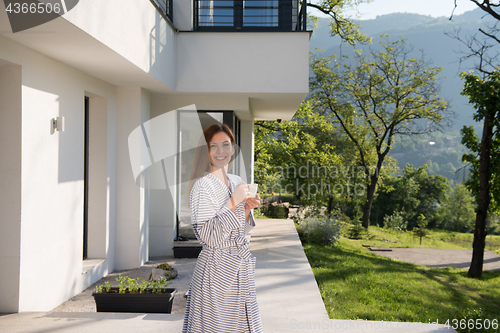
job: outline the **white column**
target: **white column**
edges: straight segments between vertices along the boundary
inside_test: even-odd
[[[117,92],[117,122],[116,129],[117,133],[116,150],[116,188],[117,192],[116,197],[115,254],[115,269],[120,270],[141,267],[148,259],[149,238],[148,225],[149,190],[144,186],[138,186],[135,181],[129,156],[129,136],[132,131],[149,119],[150,111],[150,97],[148,92],[140,88],[134,87],[118,87]],[[146,165],[150,155],[146,149],[140,148],[141,159]],[[131,144],[140,146],[140,142],[132,142]]]
[[[246,177],[248,183],[253,183],[254,179],[254,120],[241,120],[241,140],[240,145],[243,158],[244,162],[244,168],[246,175],[241,175],[242,178]]]
[[[21,66],[0,65],[0,157],[0,189],[0,282],[0,312],[19,312],[20,268],[21,207],[21,163],[22,123]]]

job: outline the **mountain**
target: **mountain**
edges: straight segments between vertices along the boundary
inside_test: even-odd
[[[413,56],[420,58],[423,50],[426,60],[430,61],[431,66],[443,67],[440,76],[442,76],[440,96],[453,105],[451,108],[457,115],[452,128],[448,129],[446,133],[436,133],[412,139],[397,138],[390,155],[397,159],[400,169],[408,162],[419,168],[423,163],[428,165],[430,174],[440,174],[446,176],[452,183],[461,181],[464,174],[461,156],[468,150],[460,144],[461,137],[459,130],[465,125],[473,125],[476,129],[476,133],[481,131],[482,126],[474,121],[472,117],[474,110],[468,102],[468,98],[460,95],[463,87],[463,82],[459,76],[460,72],[468,71],[474,67],[474,61],[469,60],[460,64],[460,50],[466,50],[459,41],[446,35],[446,33],[453,33],[455,29],[459,29],[461,37],[478,33],[478,28],[485,27],[488,22],[496,22],[479,9],[453,17],[451,21],[446,17],[436,18],[417,14],[399,13],[379,16],[375,19],[359,21],[361,32],[373,38],[373,43],[368,45],[359,45],[355,48],[363,49],[363,53],[367,54],[370,48],[376,50],[382,34],[389,35],[393,38],[402,38],[407,39],[407,44],[414,48]],[[341,43],[340,38],[330,36],[329,18],[320,18],[310,40],[310,50],[317,56],[323,57],[334,54],[352,56],[354,48]],[[458,170],[463,172],[454,173]],[[319,52],[316,48],[323,50]]]
[[[373,43],[369,45],[355,46],[364,50],[365,55],[370,48],[376,49],[381,39],[380,34],[389,35],[393,38],[402,38],[407,39],[407,44],[414,48],[414,56],[419,59],[422,51],[432,66],[443,67],[440,76],[444,77],[441,82],[441,97],[452,104],[452,109],[457,115],[452,130],[456,131],[464,125],[475,125],[472,116],[474,110],[468,103],[468,98],[460,95],[463,87],[463,81],[459,78],[459,73],[473,68],[475,61],[469,60],[460,64],[459,60],[461,55],[459,51],[465,49],[459,41],[446,35],[446,33],[453,33],[455,29],[460,29],[461,36],[471,35],[477,33],[479,27],[484,27],[487,22],[495,22],[489,16],[485,16],[483,11],[478,9],[456,16],[451,20],[447,17],[436,18],[417,14],[403,13],[398,13],[379,16],[375,19],[359,21],[361,32],[373,38]],[[352,47],[341,43],[340,38],[330,36],[329,18],[320,18],[310,40],[310,50],[317,56],[324,56],[336,54],[352,55]],[[318,52],[316,48],[323,50]]]

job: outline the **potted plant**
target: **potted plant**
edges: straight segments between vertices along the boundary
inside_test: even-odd
[[[157,264],[156,268],[152,269],[152,273],[150,275],[149,280],[160,280],[161,278],[165,278],[169,280],[175,279],[178,275],[178,271],[167,263],[163,263],[158,265]]]
[[[163,278],[157,281],[148,281],[144,280],[139,283],[139,279],[133,279],[127,276],[120,276],[116,279],[119,283],[119,287],[112,287],[110,282],[107,282],[103,285],[97,286],[92,294],[95,300],[97,312],[120,312],[143,313],[171,313],[173,300],[177,289],[166,287],[172,283]]]

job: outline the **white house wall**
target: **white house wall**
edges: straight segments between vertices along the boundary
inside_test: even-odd
[[[112,171],[115,167],[114,153],[114,139],[115,87],[98,80],[5,38],[0,35],[0,59],[19,65],[22,75],[22,126],[21,130],[22,136],[21,196],[22,208],[20,235],[19,311],[45,311],[50,310],[109,272],[109,267],[113,267],[112,259],[106,261],[86,274],[82,274],[83,204],[83,122],[84,98],[86,91],[107,99],[107,141],[102,142],[107,151],[105,162],[106,178],[106,196],[115,197],[115,180]],[[65,132],[50,133],[51,118],[65,116]],[[104,220],[109,230],[114,228],[114,209],[108,200]],[[2,292],[16,281],[0,284]],[[1,311],[12,311],[12,305],[2,305]],[[2,234],[4,229],[5,213],[2,209]],[[10,250],[15,250],[15,243],[8,242]],[[108,244],[106,254],[114,244]],[[16,207],[12,207],[11,213],[16,214]],[[5,118],[2,111],[2,123]],[[11,84],[17,83],[14,79]]]
[[[183,92],[214,93],[218,92],[233,93],[291,93],[308,94],[308,46],[309,36],[308,32],[298,33],[207,33],[180,32],[178,37],[177,46],[178,59],[176,91]],[[306,64],[303,67],[297,64]]]
[[[162,17],[151,3],[147,0],[86,0],[79,2],[77,6],[63,17],[70,22],[138,67],[158,80],[171,89],[175,89],[175,35],[174,30]]]
[[[0,121],[0,168],[0,210],[2,214],[0,221],[0,281],[3,281],[0,285],[0,312],[17,312],[19,305],[20,242],[21,222],[21,147],[22,139],[21,135],[22,119],[21,66],[0,60],[0,113],[2,121]]]

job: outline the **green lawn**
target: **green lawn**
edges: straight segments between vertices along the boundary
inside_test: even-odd
[[[360,240],[351,240],[355,244],[369,246],[379,246],[399,248],[426,248],[449,249],[472,249],[473,233],[462,233],[436,229],[430,230],[430,234],[422,240],[421,246],[419,239],[414,237],[411,231],[404,232],[373,226],[369,226],[369,235]],[[500,248],[500,235],[494,235],[486,237],[486,250],[490,250],[498,253]],[[347,226],[343,226],[344,234],[347,234]]]
[[[464,309],[483,309],[481,319],[500,320],[500,272],[484,272],[482,281],[466,278],[466,270],[454,269],[435,269],[397,261],[376,255],[363,248],[361,244],[380,245],[379,240],[374,240],[377,236],[371,240],[352,241],[342,237],[336,247],[308,244],[304,244],[304,249],[311,265],[330,318],[335,319],[361,319],[406,322],[434,322],[445,323],[447,319],[456,318]],[[370,227],[375,235],[375,228]],[[385,233],[386,239],[391,238]]]

